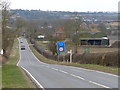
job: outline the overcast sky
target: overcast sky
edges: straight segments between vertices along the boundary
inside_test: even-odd
[[[90,11],[118,11],[118,4],[119,0],[8,0],[12,3],[11,4],[10,8],[13,9],[30,9],[28,10],[35,9],[45,10],[60,11],[79,11],[83,12]]]

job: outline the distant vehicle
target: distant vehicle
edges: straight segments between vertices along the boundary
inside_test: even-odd
[[[25,50],[25,45],[21,45],[21,50]]]
[[[0,52],[0,55],[3,55],[3,48]]]
[[[22,41],[19,43],[24,43]]]
[[[39,39],[44,39],[46,37],[44,35],[40,35],[36,37]]]

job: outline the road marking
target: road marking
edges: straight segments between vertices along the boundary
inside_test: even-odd
[[[107,86],[91,81],[86,80],[87,81],[96,85],[98,85],[105,88],[111,88]],[[39,61],[39,59],[34,55],[34,53],[31,51],[30,47],[28,46],[28,48],[36,59],[37,59],[38,62],[43,64],[47,64]],[[85,80],[84,78],[81,77],[76,75],[78,75],[70,74],[72,76],[76,77],[77,78],[81,79],[81,80]],[[87,71],[96,71],[96,70],[89,70],[89,69],[84,69],[84,68],[77,68],[77,69],[87,70]],[[38,85],[40,85],[40,87],[42,87],[42,85],[28,72],[33,77],[33,79],[35,79],[35,80],[38,83]],[[59,70],[59,71],[67,74],[68,72],[62,71],[62,70]],[[52,68],[50,68],[58,71],[58,69]],[[26,40],[27,44],[28,44],[27,40]],[[72,68],[76,68],[76,67],[72,67]],[[111,74],[108,74],[108,75],[111,75]],[[27,72],[27,71],[26,71]],[[106,73],[107,74],[107,73]],[[117,75],[116,75],[117,76]]]
[[[104,85],[91,81],[89,81],[89,82],[102,87],[107,88],[111,88],[109,87]]]
[[[43,86],[33,77],[31,73],[24,68],[25,67],[20,66],[21,68],[27,72],[32,79],[36,82],[38,86],[44,90],[45,90]]]
[[[54,68],[50,68],[57,71],[59,70],[55,68]]]
[[[31,75],[33,74],[29,74],[31,73],[24,68],[25,67],[20,66],[23,70],[27,72],[32,79],[36,82],[38,86],[44,90],[45,90],[43,86]],[[20,46],[20,42],[18,38],[19,44],[19,57],[20,57],[18,62],[17,65],[19,68],[19,65],[21,58]]]
[[[111,88],[109,87],[104,85],[91,81],[86,80],[87,81],[93,84],[106,88]],[[72,76],[78,78],[82,80],[85,80],[84,78],[81,77],[73,74],[69,74]]]
[[[70,74],[70,75],[78,78],[82,80],[86,80],[85,79],[79,76],[72,74]]]
[[[59,70],[59,71],[64,73],[67,74],[69,73],[62,70]]]

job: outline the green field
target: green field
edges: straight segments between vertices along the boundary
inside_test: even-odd
[[[20,68],[16,66],[17,63],[19,59],[19,52],[17,46],[18,48],[18,41],[19,40],[15,39],[14,45],[11,53],[9,61],[7,63],[3,65],[2,70],[2,88],[36,88],[36,87],[32,82],[27,76],[25,72]]]
[[[110,73],[118,75],[118,72],[120,69],[120,67],[118,71],[118,68],[110,67],[103,66],[99,65],[89,64],[82,64],[74,63],[60,62],[49,59],[46,58],[37,52],[34,47],[30,46],[31,49],[38,59],[43,62],[51,64],[56,64],[65,65],[72,66],[85,68],[95,70],[97,70]]]

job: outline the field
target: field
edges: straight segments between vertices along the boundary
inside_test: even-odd
[[[78,49],[78,53],[82,54],[83,53],[84,53],[87,48],[88,50],[90,53],[104,53],[111,52],[118,51],[118,48],[105,48],[107,47],[102,48],[92,47],[88,48],[83,47],[79,46]],[[66,48],[68,52],[71,48],[74,53],[74,48],[75,48],[73,43],[68,43],[67,41],[66,46]],[[38,44],[42,47],[46,49],[48,49],[47,46],[48,43],[44,43],[41,41],[37,41]]]
[[[89,52],[92,53],[104,53],[111,52],[118,51],[118,48],[88,48]],[[86,48],[82,48],[82,47],[78,49],[78,53],[84,53],[85,49]]]

